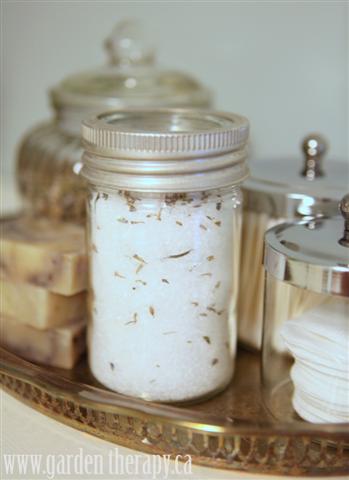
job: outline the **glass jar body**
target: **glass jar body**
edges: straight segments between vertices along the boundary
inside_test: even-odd
[[[91,293],[89,333],[89,361],[92,372],[103,385],[121,393],[150,400],[167,402],[190,401],[204,398],[223,389],[229,382],[233,374],[236,338],[236,306],[241,224],[241,193],[238,187],[194,193],[147,193],[112,190],[107,191],[91,185],[88,203],[88,217]]]
[[[267,272],[266,277],[264,322],[263,331],[262,366],[264,398],[268,409],[274,418],[284,421],[304,420],[315,423],[342,423],[349,422],[349,359],[348,352],[349,330],[349,299],[341,296],[316,293],[276,279]]]
[[[82,149],[81,141],[78,135],[71,134],[61,129],[57,122],[49,122],[40,125],[30,131],[21,144],[17,159],[17,182],[20,193],[24,201],[24,207],[30,214],[52,218],[57,220],[72,221],[79,223],[83,222],[85,218],[86,192],[85,180],[80,176]]]
[[[86,200],[87,189],[85,181],[79,173],[82,165],[81,160],[83,149],[80,136],[81,122],[103,110],[113,108],[113,105],[108,107],[98,103],[92,106],[84,105],[77,107],[60,107],[56,106],[55,117],[52,121],[43,123],[35,127],[23,138],[18,152],[16,173],[18,189],[23,200],[25,209],[31,214],[37,216],[44,216],[55,220],[72,221],[78,223],[84,222],[86,217]],[[194,95],[183,98],[161,97],[155,101],[153,106],[164,107],[174,106],[178,108],[189,107],[200,109],[208,108],[211,103],[211,96],[203,93],[197,97]],[[115,108],[130,107],[148,105],[150,97],[143,92],[144,97],[139,97],[124,99],[115,99]],[[130,79],[126,78],[125,82]]]

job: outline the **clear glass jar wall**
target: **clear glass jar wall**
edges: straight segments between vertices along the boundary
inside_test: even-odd
[[[235,311],[240,240],[241,201],[239,188],[203,192],[164,194],[148,194],[124,191],[104,191],[95,187],[89,196],[89,215],[91,254],[91,289],[93,293],[92,320],[89,338],[89,359],[92,372],[104,384],[113,390],[150,400],[170,401],[195,399],[220,390],[230,381],[234,366],[236,331]]]
[[[43,216],[58,220],[68,221],[83,222],[85,218],[86,192],[86,185],[79,174],[81,167],[81,158],[83,151],[79,136],[62,131],[57,122],[48,122],[31,129],[21,143],[17,159],[17,170],[16,174],[19,190],[24,200],[25,209],[31,214],[38,216]]]
[[[273,417],[280,421],[293,421],[298,418],[315,423],[342,423],[349,422],[349,351],[348,347],[349,337],[349,299],[345,297],[318,293],[294,286],[280,280],[267,273],[266,278],[265,306],[263,340],[263,380],[264,396],[268,408]]]
[[[248,122],[240,116],[190,110],[130,111],[102,115],[84,124],[83,133],[85,148],[83,174],[90,186],[88,218],[91,291],[91,319],[89,329],[89,362],[93,373],[100,382],[118,392],[150,400],[169,402],[199,400],[221,390],[228,384],[233,374],[236,342],[236,308],[241,227],[241,194],[239,186],[247,174],[245,145],[248,133]]]
[[[238,298],[238,336],[240,341],[246,346],[253,349],[259,349],[261,346],[262,334],[264,294],[265,274],[263,266],[264,235],[267,230],[283,222],[284,218],[271,218],[268,213],[256,212],[245,208],[243,213],[242,230],[242,240],[243,248],[241,252],[240,275],[239,283],[240,291]]]

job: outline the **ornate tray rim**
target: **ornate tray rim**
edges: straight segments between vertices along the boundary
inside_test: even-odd
[[[173,405],[159,404],[131,398],[87,384],[78,383],[22,359],[0,347],[0,381],[5,391],[39,411],[61,422],[88,433],[125,446],[148,453],[167,454],[191,454],[194,463],[217,468],[234,469],[252,472],[294,475],[308,474],[313,475],[335,475],[349,473],[349,452],[345,453],[345,449],[349,441],[349,431],[348,424],[329,424],[319,425],[304,423],[278,423],[272,420],[255,423],[240,420],[223,422],[220,417],[202,412],[196,412]],[[193,441],[196,437],[201,439],[202,449],[195,447]],[[296,449],[301,446],[303,454],[297,457]],[[246,444],[246,452],[243,452],[243,444]],[[232,442],[234,447],[226,449]],[[170,437],[165,439],[167,433]]]

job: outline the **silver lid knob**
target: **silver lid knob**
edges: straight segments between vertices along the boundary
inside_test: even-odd
[[[339,241],[340,244],[346,247],[349,247],[349,194],[346,194],[342,199],[339,205],[339,209],[344,219],[344,232],[343,236]]]
[[[304,166],[300,174],[305,177],[311,181],[318,177],[324,176],[324,173],[322,169],[322,161],[323,157],[327,150],[327,143],[325,139],[320,135],[316,134],[311,134],[304,138],[302,145],[302,149],[305,155],[305,159]]]

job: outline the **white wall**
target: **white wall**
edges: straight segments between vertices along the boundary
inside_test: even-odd
[[[1,48],[2,68],[2,140],[1,145],[4,171],[12,171],[16,143],[27,128],[51,115],[46,91],[66,75],[102,64],[106,59],[101,44],[117,21],[126,17],[135,17],[142,20],[158,47],[158,57],[161,64],[191,72],[215,90],[217,108],[243,113],[250,119],[252,128],[252,156],[257,157],[299,155],[299,139],[309,131],[319,131],[327,136],[331,145],[331,156],[348,158],[348,3],[332,1],[318,2],[311,1],[201,2],[162,2],[48,1],[40,2],[27,0],[2,2],[2,44]]]

